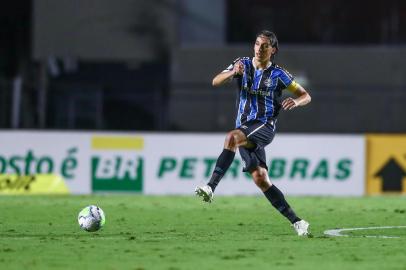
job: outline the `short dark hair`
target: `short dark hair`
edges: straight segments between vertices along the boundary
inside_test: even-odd
[[[278,45],[278,41],[277,37],[275,33],[268,30],[263,30],[259,32],[258,32],[256,36],[257,39],[259,36],[263,36],[269,39],[272,47],[276,48],[276,50],[275,54],[277,53],[279,49]]]

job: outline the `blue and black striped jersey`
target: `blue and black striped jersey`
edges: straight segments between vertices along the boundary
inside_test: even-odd
[[[282,90],[286,89],[293,81],[294,79],[292,75],[284,69],[272,62],[266,69],[255,69],[252,58],[244,57],[235,60],[225,71],[232,70],[235,62],[240,61],[244,64],[244,74],[235,76],[238,80],[239,89],[238,102],[238,111],[236,121],[236,128],[238,128],[246,122],[253,120],[258,120],[264,123],[271,119],[276,119],[277,116],[281,107],[281,102]]]

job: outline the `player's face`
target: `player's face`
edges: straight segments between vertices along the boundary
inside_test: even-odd
[[[263,36],[258,36],[255,42],[254,51],[256,60],[262,62],[270,60],[271,55],[275,52],[276,48],[273,48],[271,45],[270,41],[267,37]]]

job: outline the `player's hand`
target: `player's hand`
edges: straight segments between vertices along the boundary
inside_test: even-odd
[[[284,100],[283,99],[282,106],[284,110],[290,110],[298,106],[297,102],[293,98],[289,97]]]
[[[234,65],[233,69],[234,73],[234,75],[242,75],[244,71],[244,65],[241,61],[237,61]]]

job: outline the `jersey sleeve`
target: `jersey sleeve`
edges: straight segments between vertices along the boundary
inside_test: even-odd
[[[282,82],[284,84],[285,88],[287,88],[294,82],[294,78],[289,72],[282,68],[280,70],[279,78]]]

